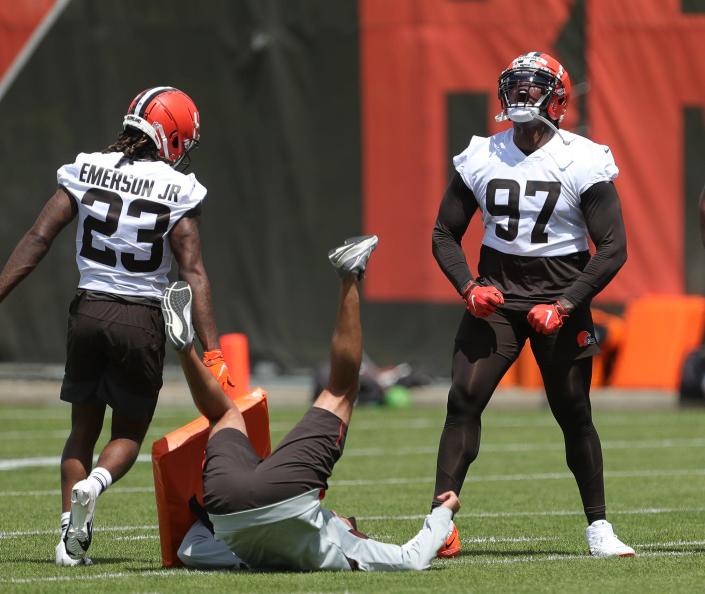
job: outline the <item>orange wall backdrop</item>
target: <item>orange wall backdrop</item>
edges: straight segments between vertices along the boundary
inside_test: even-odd
[[[0,80],[3,78],[17,56],[36,28],[55,3],[55,0],[0,0]]]
[[[383,239],[367,279],[366,294],[371,300],[444,302],[458,299],[431,256],[431,231],[448,173],[446,96],[451,93],[488,93],[487,121],[491,134],[507,126],[493,121],[499,107],[496,95],[497,74],[518,54],[541,49],[558,56],[553,46],[571,15],[572,0],[534,0],[522,3],[511,0],[462,1],[438,0],[360,1],[363,149],[364,231],[378,233]],[[587,95],[587,121],[592,139],[611,146],[621,171],[618,182],[629,239],[629,262],[599,298],[608,301],[624,301],[648,292],[678,293],[683,291],[683,144],[682,113],[684,106],[705,106],[705,14],[682,14],[679,0],[585,0],[585,56],[590,90]],[[475,270],[480,231],[476,220],[465,237],[465,249]],[[575,108],[563,126],[570,130],[575,123]]]

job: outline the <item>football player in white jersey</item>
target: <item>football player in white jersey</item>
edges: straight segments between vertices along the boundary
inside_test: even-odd
[[[46,204],[31,228],[20,240],[0,274],[0,301],[37,266],[49,249],[55,236],[76,218],[76,260],[80,274],[77,294],[70,306],[65,374],[60,399],[72,403],[72,427],[61,458],[61,485],[62,497],[61,538],[55,552],[56,564],[68,566],[91,563],[86,555],[91,539],[96,497],[127,472],[135,461],[154,412],[162,382],[165,335],[160,305],[174,253],[180,274],[194,289],[194,322],[204,350],[204,362],[222,383],[230,382],[220,349],[213,313],[210,284],[201,256],[199,228],[200,208],[207,191],[192,174],[186,175],[178,170],[188,163],[190,151],[198,145],[200,132],[199,112],[190,97],[178,89],[163,86],[144,90],[131,102],[118,140],[102,152],[80,153],[74,162],[61,167],[57,174],[59,188]],[[94,446],[102,430],[106,404],[112,408],[111,437],[92,470]]]
[[[618,540],[606,518],[601,444],[592,421],[589,396],[593,355],[598,351],[590,311],[590,300],[608,284],[626,260],[626,239],[618,196],[613,182],[619,173],[609,148],[558,128],[568,108],[571,87],[568,73],[558,61],[546,53],[531,52],[515,58],[499,77],[500,121],[510,119],[513,127],[487,138],[473,137],[467,149],[454,158],[455,174],[443,198],[433,232],[433,253],[440,267],[465,302],[467,310],[456,333],[446,419],[439,445],[435,493],[460,492],[469,466],[479,452],[482,413],[494,391],[528,339],[542,374],[549,405],[564,434],[567,463],[577,482],[588,524],[586,538],[592,556],[634,556],[634,550]],[[477,277],[472,275],[460,243],[472,216],[479,210],[484,229]],[[459,554],[460,541],[455,532],[440,555],[450,557]],[[593,256],[589,253],[589,238],[597,248]]]

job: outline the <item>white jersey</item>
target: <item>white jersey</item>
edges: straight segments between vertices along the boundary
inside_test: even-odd
[[[188,567],[248,567],[252,569],[327,570],[397,571],[427,569],[452,529],[452,511],[442,505],[426,516],[422,530],[412,539],[403,545],[388,544],[369,539],[352,530],[338,516],[320,506],[320,491],[316,489],[287,500],[263,507],[222,515],[208,514],[216,533],[212,535],[198,522],[186,536],[179,550],[179,557]]]
[[[79,288],[121,295],[160,298],[167,284],[167,275],[171,267],[171,250],[167,236],[179,220],[203,201],[207,191],[192,174],[184,175],[162,161],[136,161],[116,167],[123,153],[80,153],[74,163],[62,166],[57,173],[58,184],[66,189],[76,202],[78,209],[78,222],[76,240],[76,259],[80,275]]]
[[[569,142],[566,146],[556,133],[546,145],[527,156],[514,144],[512,128],[487,138],[474,136],[467,149],[453,159],[454,166],[467,186],[473,191],[482,214],[484,230],[483,245],[510,255],[538,257],[566,255],[588,250],[588,234],[580,204],[580,195],[595,183],[612,181],[618,176],[618,170],[609,147],[597,144],[581,136],[564,131],[559,134]]]

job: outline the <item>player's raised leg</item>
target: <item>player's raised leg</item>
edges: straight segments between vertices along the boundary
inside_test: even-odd
[[[341,278],[341,286],[335,327],[331,343],[330,360],[330,377],[328,385],[317,398],[313,406],[327,410],[333,413],[348,426],[359,386],[359,372],[362,359],[362,332],[360,320],[360,304],[359,283],[364,273],[370,256],[379,241],[376,235],[349,238],[339,247],[329,252],[329,260]]]
[[[247,435],[244,418],[238,409],[223,391],[218,382],[203,364],[193,348],[194,331],[191,316],[192,293],[188,284],[179,280],[167,287],[162,303],[168,342],[175,348],[196,407],[212,424],[211,436],[220,430],[227,427],[236,429]]]

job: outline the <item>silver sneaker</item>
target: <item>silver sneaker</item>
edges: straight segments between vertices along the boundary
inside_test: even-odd
[[[69,558],[80,559],[84,557],[92,541],[93,524],[97,495],[88,480],[83,480],[76,483],[73,487],[71,497],[71,514],[67,531],[62,540]]]
[[[179,351],[184,350],[190,346],[194,338],[194,330],[191,319],[192,292],[190,286],[185,281],[176,281],[167,287],[162,298],[161,308],[164,316],[167,338],[174,348]]]
[[[614,556],[623,557],[634,557],[635,553],[634,549],[621,542],[618,537],[614,534],[612,526],[607,520],[597,520],[587,527],[585,532],[585,536],[591,555],[598,557],[610,557]]]
[[[352,274],[356,275],[358,279],[362,278],[370,255],[377,245],[379,238],[375,235],[367,235],[346,239],[341,246],[332,250],[328,253],[328,257],[331,263],[341,277],[344,278]]]

